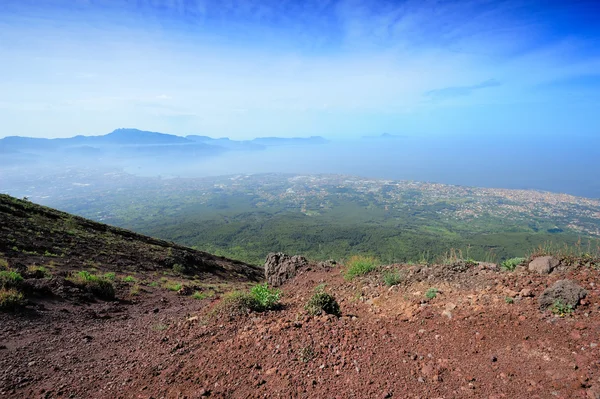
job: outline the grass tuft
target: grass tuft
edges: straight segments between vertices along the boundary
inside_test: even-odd
[[[355,255],[350,258],[346,263],[346,270],[343,277],[347,280],[351,280],[356,277],[364,275],[373,271],[378,267],[379,261],[375,257],[369,256],[359,255]]]
[[[501,269],[507,271],[514,271],[516,268],[518,266],[526,261],[526,258],[512,258],[506,260],[501,263]]]
[[[0,310],[5,311],[9,311],[17,309],[19,307],[24,305],[25,303],[24,297],[22,293],[13,288],[6,289],[1,287],[0,292]]]
[[[439,291],[437,288],[431,287],[433,288],[430,288],[426,291],[425,296],[428,300],[432,300],[432,299],[436,298]]]
[[[390,287],[398,284],[402,281],[402,277],[399,271],[397,270],[388,270],[383,273],[383,282],[384,282],[386,286]]]
[[[67,279],[77,286],[84,288],[99,298],[107,300],[115,299],[115,291],[113,283],[103,276],[92,274],[86,271],[81,271],[76,273],[71,274]]]
[[[13,271],[9,271],[3,270],[5,271],[0,271],[0,288],[10,289],[11,288],[19,288],[22,282],[23,282],[23,278],[19,272]]]
[[[325,292],[322,290],[317,290],[305,306],[305,310],[311,315],[316,316],[320,315],[324,313],[334,315],[339,317],[341,314],[339,305],[334,296]]]

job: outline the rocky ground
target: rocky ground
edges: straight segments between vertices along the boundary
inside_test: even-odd
[[[217,316],[212,312],[226,290],[245,287],[242,282],[199,289],[212,293],[198,300],[151,284],[161,276],[148,277],[137,295],[130,295],[130,283],[119,283],[115,301],[57,299],[35,298],[25,311],[0,314],[0,398],[256,398],[260,397],[335,398],[600,398],[600,272],[595,266],[562,266],[549,261],[549,271],[518,266],[513,272],[499,270],[497,265],[461,263],[434,266],[392,265],[383,268],[400,270],[400,284],[389,287],[382,282],[382,269],[350,281],[343,279],[344,265],[309,264],[281,274],[290,279],[281,284],[283,307],[277,310],[234,317]],[[568,280],[585,290],[585,298],[578,298],[574,311],[552,313],[552,308],[539,309],[543,292],[560,280]],[[342,315],[309,316],[303,307],[318,287],[337,298]],[[425,297],[430,288],[438,289],[434,299]]]

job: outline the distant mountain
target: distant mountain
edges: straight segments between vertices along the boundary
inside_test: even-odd
[[[110,133],[103,136],[93,136],[86,138],[93,143],[127,145],[173,144],[190,144],[192,141],[180,136],[155,132],[145,131],[134,129],[125,129],[117,129]],[[85,136],[76,136],[80,138]]]
[[[108,134],[97,136],[86,136],[80,135],[69,138],[61,138],[53,139],[10,136],[0,140],[0,151],[5,151],[9,152],[29,150],[55,150],[60,148],[64,148],[78,146],[121,145],[144,145],[167,144],[190,144],[193,142],[183,137],[161,133],[144,131],[136,129],[117,129]]]

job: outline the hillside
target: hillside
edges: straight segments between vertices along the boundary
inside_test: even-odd
[[[41,264],[52,262],[57,268],[62,266],[77,269],[94,267],[103,272],[162,272],[178,265],[199,279],[221,278],[228,280],[247,279],[256,280],[261,278],[262,274],[258,268],[165,241],[141,235],[122,229],[99,223],[5,195],[0,193],[0,251],[13,267],[24,267],[31,264]]]

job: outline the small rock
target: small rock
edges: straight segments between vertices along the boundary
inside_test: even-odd
[[[577,307],[581,299],[587,296],[587,291],[571,280],[564,280],[560,280],[556,282],[550,287],[545,290],[540,296],[538,301],[540,309],[543,310],[551,306],[557,301],[565,305],[569,305],[573,308]]]
[[[528,288],[524,288],[519,292],[519,296],[524,297],[522,298],[528,297],[532,297],[533,295],[532,290]]]
[[[538,257],[534,259],[530,262],[528,267],[529,271],[535,272],[541,274],[549,274],[552,270],[558,266],[560,262],[555,258],[551,256],[541,256],[543,257]]]

